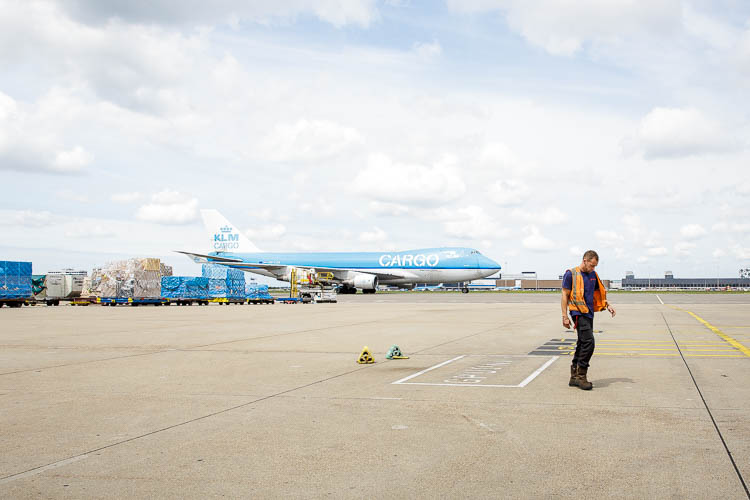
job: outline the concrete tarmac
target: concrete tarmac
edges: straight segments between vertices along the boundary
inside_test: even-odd
[[[750,295],[611,294],[618,316],[598,313],[594,324],[597,346],[589,373],[594,391],[567,387],[575,333],[562,328],[558,294],[414,293],[339,296],[339,304],[187,307],[36,307],[0,310],[0,498],[189,498],[224,497],[449,498],[750,498],[742,482],[750,479]],[[365,344],[373,351],[377,363],[363,366],[355,361]],[[385,360],[386,351],[396,343],[409,359]]]

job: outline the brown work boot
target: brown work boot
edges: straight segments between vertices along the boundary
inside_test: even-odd
[[[587,380],[587,372],[588,368],[584,368],[579,366],[577,372],[576,385],[580,388],[584,390],[590,390],[593,388],[593,384]]]
[[[577,380],[577,365],[573,364],[571,366],[571,373],[569,382],[569,386],[576,386],[578,385]]]

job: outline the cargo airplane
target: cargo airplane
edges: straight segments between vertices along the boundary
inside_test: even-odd
[[[329,272],[333,274],[333,282],[340,284],[340,293],[355,293],[359,288],[365,293],[375,293],[379,284],[411,288],[419,284],[459,283],[487,277],[501,269],[499,264],[471,248],[455,247],[427,248],[395,252],[276,253],[262,252],[234,226],[227,221],[217,210],[200,210],[204,224],[210,235],[210,249],[206,254],[180,251],[198,263],[216,263],[284,281],[290,281],[292,268],[313,269],[317,272]]]

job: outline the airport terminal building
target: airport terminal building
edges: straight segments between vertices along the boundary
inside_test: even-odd
[[[625,278],[621,281],[623,289],[682,289],[705,290],[732,289],[750,289],[750,277],[728,278],[674,278],[673,273],[668,270],[663,278],[636,278],[633,273],[627,273]]]
[[[671,289],[680,290],[750,290],[750,273],[746,270],[741,270],[739,278],[674,278],[672,271],[666,271],[663,278],[636,278],[633,272],[626,273],[626,277],[621,280],[611,280],[601,279],[607,289],[640,290],[652,289],[657,290]],[[523,273],[526,275],[511,276],[509,280],[505,275],[491,280],[495,289],[548,290],[560,290],[562,286],[562,276],[555,280],[536,278],[536,273]],[[482,280],[484,287],[488,287],[491,282],[487,280]]]

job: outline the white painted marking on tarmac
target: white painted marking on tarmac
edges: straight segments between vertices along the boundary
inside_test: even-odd
[[[477,384],[471,385],[464,383],[445,383],[411,382],[406,382],[409,380],[435,369],[439,368],[457,360],[464,358],[466,354],[438,364],[419,372],[392,383],[392,384],[413,385],[434,386],[457,387],[479,387],[502,388],[523,388],[536,378],[540,374],[555,361],[560,358],[558,356],[553,356],[518,385],[492,384]],[[539,356],[519,355],[509,355],[507,356],[534,358]]]
[[[400,384],[406,381],[419,376],[423,374],[441,367],[465,357],[465,355],[462,355],[435,365],[426,369],[406,377],[392,383],[393,384]]]
[[[402,425],[394,425],[393,427],[392,425],[392,430],[403,430],[408,429],[408,426]]]
[[[401,400],[404,398],[386,397],[373,397],[368,399],[377,400]]]
[[[664,304],[664,303],[661,298],[660,298],[658,294],[656,296],[659,301],[663,306]]]
[[[540,374],[543,371],[555,361],[559,358],[559,356],[555,356],[544,364],[523,381],[519,385],[518,387],[524,387]]]
[[[26,472],[6,477],[7,478],[0,479],[0,484],[4,484],[15,480],[39,474],[48,470],[63,466],[87,458],[87,454],[77,456],[63,460],[30,470]]]

